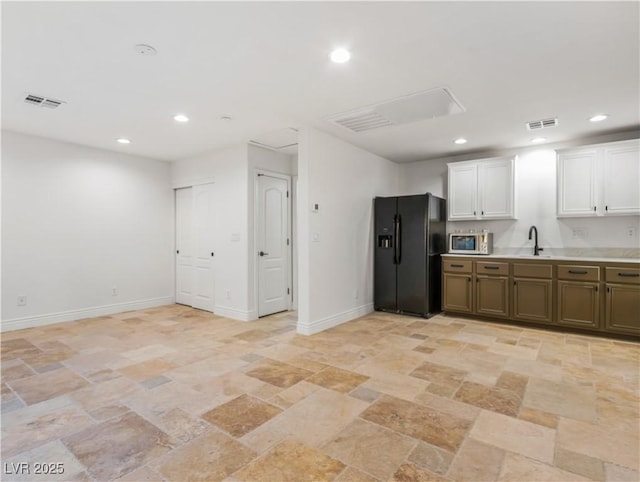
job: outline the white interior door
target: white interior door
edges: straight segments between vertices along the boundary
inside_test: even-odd
[[[258,252],[258,315],[263,316],[289,309],[290,301],[289,238],[289,199],[288,194],[290,181],[286,176],[280,177],[275,175],[261,174],[257,178],[257,228],[256,245]]]
[[[215,210],[212,184],[193,186],[193,208],[194,214],[193,219],[194,239],[193,260],[194,272],[193,277],[194,283],[192,307],[213,312],[214,304],[214,284],[215,280],[214,271],[214,224]]]
[[[206,184],[176,190],[176,302],[182,304],[209,311],[213,311],[214,303],[214,219],[215,213],[213,191],[213,184]]]

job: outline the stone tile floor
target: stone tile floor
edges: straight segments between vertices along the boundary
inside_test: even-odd
[[[157,308],[2,334],[2,480],[250,481],[443,481],[639,481],[639,344],[440,316],[428,320],[375,313],[311,337],[295,334],[295,313],[284,313],[251,323],[237,322],[178,305]]]

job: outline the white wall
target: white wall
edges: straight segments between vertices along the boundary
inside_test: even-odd
[[[252,319],[249,296],[249,261],[248,250],[249,242],[248,201],[248,176],[247,145],[239,145],[225,149],[206,152],[199,155],[172,163],[171,168],[172,184],[174,188],[185,187],[205,183],[214,183],[214,197],[216,201],[215,242],[213,249],[215,256],[214,266],[215,274],[215,301],[214,312],[222,316],[245,321]]]
[[[173,203],[169,163],[9,132],[2,132],[2,330],[17,329],[165,304],[173,302]],[[17,296],[27,295],[27,306],[17,306]],[[113,287],[117,287],[117,296],[112,295]]]
[[[448,231],[473,229],[478,230],[485,228],[494,233],[494,250],[507,254],[528,252],[532,247],[532,241],[527,240],[530,225],[537,225],[540,234],[539,245],[545,248],[545,254],[624,256],[631,254],[639,247],[638,235],[632,238],[626,236],[627,227],[633,227],[640,232],[640,216],[613,216],[609,217],[560,219],[556,218],[556,157],[554,149],[570,145],[589,144],[595,141],[586,141],[532,148],[525,148],[502,153],[512,156],[516,155],[516,220],[476,221],[465,221],[447,222]],[[457,159],[449,158],[401,165],[401,191],[405,194],[414,194],[428,192],[447,198],[447,163]],[[574,237],[574,229],[585,231],[586,237]],[[619,140],[618,138],[601,139],[595,142]]]
[[[377,196],[396,195],[398,188],[398,165],[312,128],[300,130],[298,163],[299,281],[300,286],[298,333],[312,334],[369,313],[373,308],[373,198]],[[312,212],[311,206],[316,203],[320,206],[317,213]]]

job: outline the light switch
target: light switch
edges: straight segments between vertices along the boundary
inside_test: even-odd
[[[313,205],[312,203],[312,212],[317,213],[319,212],[319,205],[318,203],[314,203]]]
[[[232,233],[231,236],[231,240],[232,242],[236,242],[240,241],[240,234],[238,233]]]
[[[315,242],[319,242],[320,240],[320,234],[318,232],[314,232],[312,235],[312,241]]]

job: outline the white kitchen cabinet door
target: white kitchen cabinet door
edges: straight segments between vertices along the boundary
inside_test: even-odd
[[[478,174],[477,163],[462,163],[450,164],[448,167],[448,220],[470,220],[477,219],[478,215],[477,203],[478,185]]]
[[[478,184],[480,219],[514,219],[514,159],[499,160],[478,162]]]
[[[564,151],[558,155],[557,166],[557,217],[566,217],[597,216],[596,180],[598,164],[598,150],[594,148]]]
[[[640,151],[639,147],[640,143],[636,140],[609,146],[603,148],[604,176],[604,202],[606,215],[623,214],[640,214]]]

